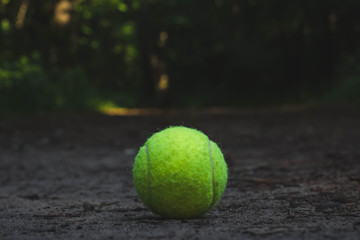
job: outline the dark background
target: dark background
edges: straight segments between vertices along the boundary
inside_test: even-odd
[[[360,239],[360,0],[214,0],[183,1],[135,0],[55,0],[42,1],[20,0],[0,0],[0,239],[268,239]],[[201,130],[222,149],[229,171],[228,183],[222,199],[214,209],[195,219],[164,219],[154,214],[141,203],[132,183],[132,165],[138,150],[153,133],[172,125],[181,125]]]
[[[360,2],[356,0],[295,0],[291,1],[281,0],[268,1],[262,0],[165,1],[155,0],[98,0],[84,1],[52,0],[48,1],[2,0],[0,4],[0,111],[5,112],[23,111],[96,110],[108,107],[190,107],[279,105],[293,103],[355,101],[360,99]]]

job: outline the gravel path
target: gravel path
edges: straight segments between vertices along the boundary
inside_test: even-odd
[[[354,106],[246,111],[228,111],[221,113],[197,112],[162,114],[143,116],[108,116],[88,114],[60,115],[9,116],[0,118],[0,239],[214,239],[359,239],[360,233],[360,110]],[[181,220],[163,219],[151,213],[139,200],[132,184],[132,166],[134,157],[138,149],[151,134],[170,125],[183,125],[201,130],[220,145],[224,153],[230,172],[227,188],[221,201],[214,210],[197,219]]]

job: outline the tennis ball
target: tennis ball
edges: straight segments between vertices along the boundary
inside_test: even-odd
[[[147,207],[155,213],[163,217],[180,219],[185,218],[193,218],[202,215],[214,207],[220,199],[226,187],[228,172],[227,166],[222,153],[217,144],[213,142],[203,133],[197,130],[181,126],[175,126],[163,130],[152,135],[140,149],[135,159],[133,170],[133,181],[137,192],[140,198]]]

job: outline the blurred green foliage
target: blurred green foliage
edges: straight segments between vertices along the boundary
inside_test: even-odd
[[[345,58],[340,61],[337,68],[337,76],[341,79],[336,86],[329,91],[324,94],[323,98],[327,101],[358,101],[360,100],[360,51],[359,51],[345,57]]]
[[[167,1],[155,0],[58,0],[40,1],[18,0],[0,0],[0,111],[69,110],[83,110],[100,108],[104,106],[134,107],[139,106],[238,106],[260,104],[274,104],[322,100],[330,101],[353,100],[360,99],[360,16],[360,2],[356,0],[295,0],[291,1],[279,0],[272,1],[258,0]]]

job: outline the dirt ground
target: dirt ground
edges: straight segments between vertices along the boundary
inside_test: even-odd
[[[107,116],[98,114],[62,114],[0,117],[0,239],[203,239],[360,239],[360,108],[345,105],[335,107],[291,107],[273,110],[188,112],[164,114],[160,113],[148,116]],[[227,188],[217,207],[200,218],[184,220],[164,219],[153,214],[139,200],[132,184],[132,166],[137,150],[152,133],[170,125],[183,125],[201,130],[222,147],[230,172]]]

